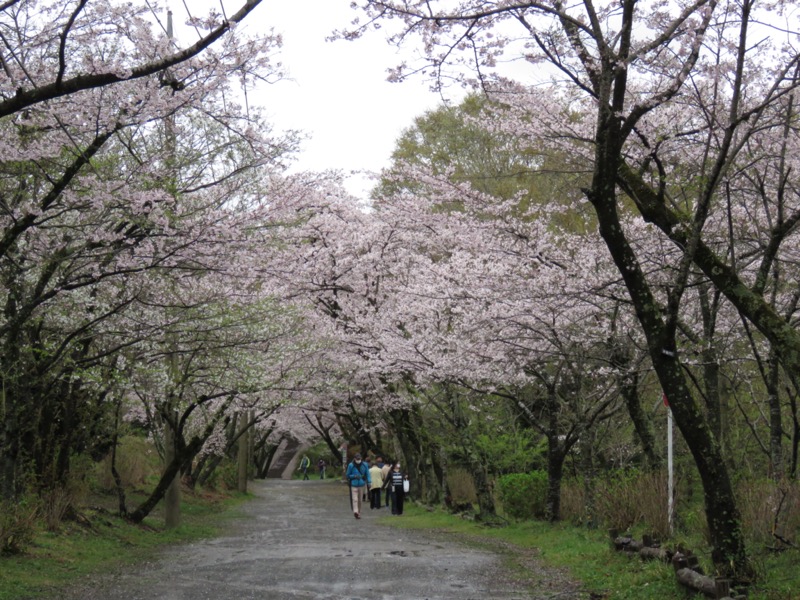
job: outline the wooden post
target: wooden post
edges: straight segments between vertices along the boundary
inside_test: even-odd
[[[672,562],[674,569],[676,572],[680,570],[688,567],[688,563],[684,554],[679,551],[673,555]]]
[[[721,577],[717,577],[715,580],[715,598],[718,600],[729,597],[730,591],[730,580],[726,578]]]

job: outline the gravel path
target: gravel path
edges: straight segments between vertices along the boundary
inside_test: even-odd
[[[526,577],[506,569],[503,555],[462,546],[448,535],[393,528],[380,522],[398,518],[388,515],[388,510],[365,510],[361,520],[354,519],[350,510],[347,490],[339,481],[289,481],[272,479],[253,483],[252,490],[257,497],[243,507],[241,518],[236,518],[226,536],[165,550],[156,561],[122,572],[104,575],[81,587],[61,594],[59,600],[246,600],[253,599],[298,600],[395,600],[406,599],[451,600],[509,600],[513,599],[568,600],[588,598],[558,572],[543,569],[534,557],[526,558]]]

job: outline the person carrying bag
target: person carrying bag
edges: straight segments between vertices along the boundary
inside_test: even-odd
[[[384,487],[391,492],[392,515],[399,516],[403,514],[403,508],[406,491],[406,488],[410,486],[408,476],[401,472],[401,466],[398,461],[393,466],[389,474],[384,483]]]
[[[352,462],[348,464],[346,475],[350,488],[351,505],[356,519],[360,519],[362,496],[371,483],[371,479],[368,467],[362,460],[361,454],[357,453]]]

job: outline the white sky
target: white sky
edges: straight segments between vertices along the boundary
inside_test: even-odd
[[[346,174],[358,170],[378,171],[387,165],[396,140],[404,129],[410,126],[414,118],[441,105],[440,96],[428,90],[428,82],[418,78],[402,83],[386,82],[387,69],[400,61],[395,48],[388,45],[379,31],[354,42],[325,42],[334,29],[347,27],[356,15],[348,0],[265,0],[243,22],[246,32],[265,31],[271,27],[283,36],[284,43],[280,58],[291,79],[263,86],[256,92],[248,91],[250,103],[263,105],[276,129],[300,129],[308,135],[294,170],[313,170],[338,169]],[[174,12],[175,36],[180,40],[192,40],[196,34],[185,26],[185,9],[182,0],[169,0],[168,5]],[[365,199],[372,184],[364,178],[356,176],[347,178],[346,187],[352,193]],[[206,14],[211,6],[219,8],[219,0],[186,0],[195,16]],[[242,6],[245,0],[223,0],[226,14],[231,15]]]

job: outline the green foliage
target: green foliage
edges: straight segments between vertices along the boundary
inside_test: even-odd
[[[444,446],[452,464],[466,467],[479,461],[491,475],[524,472],[536,468],[543,464],[546,445],[533,429],[521,427],[508,403],[492,395],[482,394],[472,394],[462,395],[454,394],[449,397],[449,403],[437,403],[437,410],[427,413],[430,417],[426,421],[431,428],[431,432]],[[440,419],[440,414],[445,414],[448,418]]]
[[[31,541],[35,532],[37,520],[41,510],[41,504],[30,497],[17,502],[0,501],[0,555],[16,554],[21,553]]]
[[[529,429],[517,429],[505,428],[505,422],[498,422],[500,430],[484,431],[475,436],[474,443],[475,447],[485,460],[490,472],[495,473],[511,473],[528,471],[543,456],[542,447],[537,448],[534,440],[536,433]]]
[[[216,469],[215,478],[215,482],[221,482],[223,489],[230,490],[236,490],[238,486],[238,466],[236,462],[226,457]]]
[[[402,520],[386,519],[387,525],[407,529],[435,530],[443,535],[452,535],[465,544],[491,548],[506,555],[507,560],[516,561],[529,567],[525,560],[531,549],[536,549],[538,557],[548,565],[568,570],[566,576],[580,581],[585,595],[608,600],[662,600],[687,598],[687,592],[676,582],[673,566],[655,561],[646,561],[611,549],[606,532],[599,530],[589,530],[564,523],[553,524],[543,521],[518,522],[502,528],[489,528],[442,511],[430,511],[411,504],[405,512]],[[797,550],[780,553],[768,552],[756,557],[763,577],[750,591],[749,600],[796,600],[800,582],[800,572],[797,568]],[[529,572],[534,584],[541,585],[541,578]],[[696,547],[697,538],[687,541],[687,547]],[[494,548],[490,542],[498,542]]]
[[[392,155],[394,178],[384,178],[376,191],[377,197],[386,197],[404,190],[425,195],[424,184],[397,175],[405,165],[424,169],[436,176],[446,176],[455,184],[467,183],[475,190],[505,200],[516,198],[518,210],[522,213],[531,210],[559,227],[575,231],[584,231],[594,226],[595,216],[583,208],[581,187],[586,185],[590,169],[573,157],[553,152],[516,136],[485,127],[486,121],[505,111],[507,107],[489,102],[485,96],[471,93],[458,106],[443,106],[416,118],[413,125],[403,132]],[[442,206],[442,210],[461,210],[460,206]],[[564,210],[552,211],[551,206],[564,204]]]
[[[119,565],[147,559],[161,546],[209,537],[217,533],[225,518],[233,514],[239,504],[246,496],[239,495],[229,496],[202,494],[185,494],[182,499],[182,525],[175,529],[163,529],[161,516],[148,519],[145,527],[130,524],[102,505],[114,506],[113,496],[95,496],[91,498],[92,508],[81,511],[82,521],[91,523],[91,528],[66,520],[58,532],[48,531],[35,517],[35,511],[30,504],[21,514],[26,519],[26,534],[30,543],[24,553],[0,557],[0,600],[16,600],[20,598],[51,597],[87,574],[108,570]],[[0,506],[0,527],[9,513],[6,507]]]
[[[544,518],[546,511],[546,500],[548,481],[547,473],[540,471],[535,471],[528,473],[514,473],[501,476],[497,482],[498,491],[506,513],[512,518],[521,519]]]

